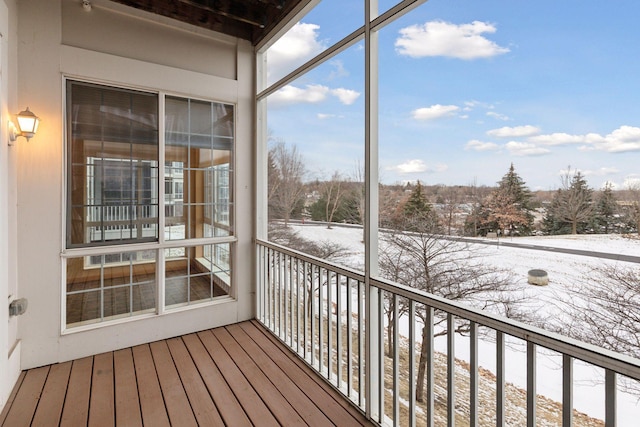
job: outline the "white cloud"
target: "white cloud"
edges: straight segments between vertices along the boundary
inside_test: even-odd
[[[470,140],[465,146],[465,150],[484,151],[495,151],[499,149],[499,145],[492,142],[484,142],[477,140]]]
[[[350,89],[338,88],[331,90],[331,94],[335,96],[345,105],[349,105],[353,104],[360,95],[360,93]]]
[[[419,159],[413,159],[401,164],[387,168],[390,170],[394,170],[402,174],[426,172],[428,168],[424,161]]]
[[[506,115],[502,114],[491,111],[490,111],[485,114],[488,116],[494,118],[498,120],[504,121],[508,121],[511,119]]]
[[[589,133],[584,135],[561,133],[555,133],[547,135],[540,135],[530,138],[529,141],[535,143],[550,146],[577,144],[584,144],[578,148],[583,151],[589,151],[598,150],[613,153],[633,152],[640,151],[640,128],[631,126],[624,125],[604,136],[596,133]]]
[[[395,43],[396,50],[399,54],[416,58],[425,57],[442,56],[468,60],[491,57],[509,52],[508,48],[502,47],[482,35],[486,33],[496,33],[495,25],[479,21],[474,21],[469,24],[458,25],[438,20],[427,22],[423,25],[413,25],[399,30],[400,36]]]
[[[540,135],[529,138],[529,142],[551,146],[568,145],[582,143],[587,143],[587,135],[573,135],[565,133],[552,133],[554,134]],[[598,136],[595,134],[590,134],[594,139]]]
[[[604,176],[617,174],[620,171],[616,168],[608,167],[602,167],[596,170],[585,170],[581,172],[584,176]]]
[[[326,43],[318,39],[320,26],[315,24],[305,23],[296,23],[292,28],[269,48],[267,52],[267,60],[268,74],[271,81],[277,80],[293,70],[297,66],[301,65],[319,53],[326,49]]]
[[[443,172],[447,170],[448,166],[444,164],[438,164],[430,168],[423,160],[419,159],[412,159],[400,164],[393,166],[387,167],[386,170],[395,171],[401,174],[424,173]]]
[[[323,85],[316,84],[312,85],[308,85],[304,88],[297,87],[292,85],[287,85],[282,88],[269,97],[268,101],[271,106],[277,107],[302,103],[315,104],[325,101],[329,95],[334,95],[343,105],[351,105],[361,94],[353,90],[341,88],[333,89]]]
[[[526,126],[504,127],[487,131],[487,135],[495,137],[504,138],[516,138],[527,137],[532,136],[537,134],[541,131],[538,127],[530,125],[524,125]]]
[[[438,104],[428,107],[418,108],[412,112],[412,117],[417,120],[432,120],[452,115],[459,110],[459,107],[454,105],[443,105]]]
[[[300,88],[290,85],[286,85],[268,98],[269,104],[273,106],[279,106],[303,103],[315,104],[324,101],[330,91],[328,87],[320,85],[307,85],[306,88]]]
[[[334,118],[337,116],[334,114],[332,114],[318,113],[317,116],[318,119],[322,120],[327,119]]]
[[[546,154],[550,152],[550,150],[543,147],[539,147],[532,143],[513,141],[511,141],[505,144],[505,148],[513,155],[518,156],[538,156]]]
[[[640,151],[640,128],[629,126],[622,126],[607,135],[603,140],[598,140],[591,142],[596,149],[614,153]]]

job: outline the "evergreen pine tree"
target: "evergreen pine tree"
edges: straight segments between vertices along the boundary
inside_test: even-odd
[[[607,183],[603,189],[601,190],[595,203],[595,214],[593,218],[592,225],[596,233],[602,233],[607,234],[614,231],[616,219],[616,215],[618,211],[618,207],[614,193],[611,184]]]
[[[421,216],[427,214],[431,211],[431,207],[424,193],[424,190],[419,180],[415,187],[412,191],[407,201],[404,205],[403,212],[406,217],[414,217]]]
[[[489,229],[500,230],[509,234],[530,235],[533,224],[533,217],[531,203],[532,194],[521,177],[515,171],[514,166],[512,162],[508,171],[498,183],[498,187],[493,191],[485,201],[481,209],[484,213],[483,228]]]
[[[437,228],[437,222],[436,217],[426,196],[423,187],[419,180],[402,208],[403,215],[402,222],[398,228],[410,231],[431,231],[435,232]]]
[[[594,205],[592,201],[592,195],[593,191],[588,185],[585,178],[579,171],[573,174],[570,169],[563,178],[563,188],[559,189],[555,194],[552,203],[547,212],[545,220],[545,225],[546,229],[549,234],[565,234],[569,233],[573,234],[586,233],[588,229],[588,225],[594,212]]]

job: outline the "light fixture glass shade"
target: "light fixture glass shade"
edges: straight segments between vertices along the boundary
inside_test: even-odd
[[[37,131],[39,123],[39,118],[32,112],[28,108],[17,115],[18,126],[21,135],[26,137],[28,139],[34,136]]]

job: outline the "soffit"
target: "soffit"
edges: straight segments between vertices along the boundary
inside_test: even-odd
[[[189,24],[247,40],[256,45],[292,11],[305,0],[111,0],[111,1],[141,10],[173,19]]]

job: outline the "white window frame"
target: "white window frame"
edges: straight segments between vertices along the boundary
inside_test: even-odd
[[[237,170],[236,166],[238,108],[238,103],[213,97],[205,98],[172,91],[147,88],[140,86],[65,74],[62,79],[63,152],[64,156],[63,179],[63,211],[61,217],[62,226],[61,247],[61,307],[60,330],[62,335],[107,327],[113,325],[149,318],[220,303],[237,300],[236,272],[237,243],[238,239],[235,233],[236,227],[234,223],[230,228],[228,236],[195,238],[180,240],[168,240],[164,239],[165,217],[165,190],[164,186],[165,166],[165,100],[167,96],[206,102],[232,105],[234,114],[233,143],[229,165],[232,175]],[[100,85],[117,89],[127,89],[145,92],[157,96],[158,102],[158,195],[158,240],[153,242],[140,242],[111,244],[76,248],[67,248],[68,183],[69,176],[68,163],[69,151],[67,121],[67,100],[66,86],[68,80]],[[67,259],[146,250],[154,250],[156,254],[156,305],[154,314],[143,313],[125,317],[118,317],[77,326],[68,326],[66,322],[67,309],[66,305],[67,287]],[[175,308],[167,308],[165,304],[165,249],[213,245],[227,243],[233,259],[229,266],[231,277],[221,278],[229,287],[227,295]],[[230,205],[230,220],[235,220],[237,190],[234,184],[235,179],[230,176],[230,196],[233,201]],[[140,261],[145,264],[151,261]]]

